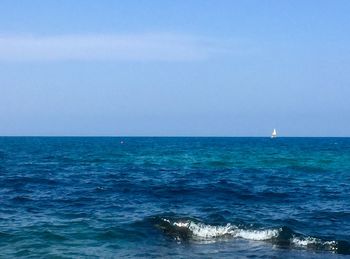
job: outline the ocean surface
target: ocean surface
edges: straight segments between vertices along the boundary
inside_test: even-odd
[[[350,138],[140,138],[0,137],[0,258],[22,257],[29,258],[118,258],[122,257],[213,258],[342,258],[350,256]]]

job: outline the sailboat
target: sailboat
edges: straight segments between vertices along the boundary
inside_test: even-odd
[[[273,131],[271,135],[271,138],[276,138],[277,136],[277,134],[276,129],[273,129]]]

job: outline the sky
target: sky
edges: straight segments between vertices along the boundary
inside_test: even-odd
[[[280,136],[350,136],[350,1],[294,0],[287,1],[273,0],[130,0],[126,1],[58,0],[0,0],[0,135],[11,136],[269,136],[275,127]]]

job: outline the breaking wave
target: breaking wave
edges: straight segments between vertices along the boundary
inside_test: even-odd
[[[241,229],[234,225],[229,224],[222,226],[214,226],[188,220],[182,221],[174,221],[172,222],[168,219],[162,218],[163,221],[171,225],[175,228],[183,229],[188,230],[191,236],[196,239],[207,239],[228,236],[253,240],[268,240],[274,238],[278,236],[278,230],[274,229],[262,230],[245,230]]]
[[[309,236],[305,236],[296,232],[285,226],[276,228],[264,229],[252,229],[228,223],[225,225],[212,225],[191,219],[185,218],[178,218],[174,219],[170,217],[155,217],[156,223],[154,224],[167,235],[178,241],[195,241],[199,242],[203,241],[203,243],[214,242],[224,239],[235,238],[257,241],[262,241],[269,242],[282,248],[308,249],[328,251],[341,254],[350,254],[350,243],[346,241],[334,240],[326,240],[321,238]]]

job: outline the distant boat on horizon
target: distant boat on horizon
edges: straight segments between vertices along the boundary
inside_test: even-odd
[[[271,138],[276,138],[277,136],[277,134],[276,129],[273,129],[273,131],[271,135]]]

